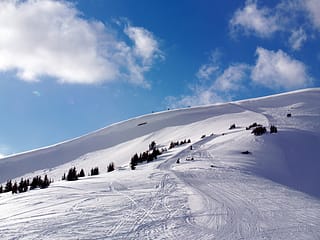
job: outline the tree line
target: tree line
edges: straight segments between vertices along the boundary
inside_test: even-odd
[[[42,180],[42,177],[41,176],[37,176],[33,177],[32,181],[30,183],[30,180],[21,178],[20,182],[18,184],[16,181],[13,183],[12,184],[12,180],[8,180],[5,185],[5,186],[0,185],[0,193],[12,192],[12,194],[22,193],[23,192],[27,192],[28,190],[32,190],[37,188],[44,189],[42,188],[46,188],[54,181],[50,179],[49,179],[47,175],[46,174]]]

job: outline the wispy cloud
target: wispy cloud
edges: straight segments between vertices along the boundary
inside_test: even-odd
[[[307,40],[307,36],[304,30],[300,27],[299,29],[295,30],[293,30],[289,39],[289,43],[292,49],[295,50],[300,50],[300,49],[305,41]]]
[[[198,79],[190,88],[190,94],[176,97],[168,97],[166,100],[167,104],[172,107],[182,107],[200,105],[227,101],[231,100],[240,93],[244,92],[255,89],[255,87],[263,87],[274,90],[285,89],[286,91],[308,86],[312,83],[312,78],[308,75],[307,68],[303,63],[291,57],[286,53],[281,50],[273,51],[258,47],[256,50],[256,63],[252,65],[245,63],[235,63],[223,69],[217,60],[214,65],[220,70],[210,76],[210,78],[205,81]],[[213,63],[210,59],[206,65],[213,65]]]
[[[131,26],[124,30],[132,40],[131,44],[117,38],[116,30],[99,21],[85,19],[73,4],[65,1],[43,0],[28,0],[24,1],[0,1],[0,71],[8,71],[15,70],[19,78],[26,81],[38,81],[47,76],[55,78],[64,83],[70,83],[89,84],[120,80],[125,80],[137,84],[146,85],[144,74],[152,67],[153,59],[160,54],[159,44],[151,32],[143,28]]]
[[[234,15],[230,21],[230,25],[233,31],[242,31],[248,34],[254,34],[263,37],[269,37],[275,32],[279,29],[276,16],[272,12],[269,8],[264,7],[260,7],[257,5],[257,1],[249,0],[245,2],[245,6],[241,9],[238,9],[234,14]]]
[[[257,59],[256,63],[252,71],[251,76],[252,79],[255,83],[263,85],[268,88],[273,89],[293,89],[306,86],[311,83],[311,77],[308,75],[306,66],[301,62],[297,60],[292,58],[287,54],[281,50],[276,51],[272,51],[259,47],[258,47],[256,51]]]

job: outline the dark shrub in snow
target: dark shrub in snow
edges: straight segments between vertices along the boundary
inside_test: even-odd
[[[235,123],[234,125],[233,123],[229,128],[229,130],[235,129],[236,127]]]
[[[243,154],[251,154],[251,152],[247,150],[247,151],[240,152]]]
[[[107,168],[107,172],[109,172],[114,171],[115,167],[114,168],[114,163],[113,162],[109,164]]]
[[[255,127],[263,126],[259,124],[258,124],[255,122],[248,127],[246,127],[246,130],[249,130]]]
[[[259,136],[265,134],[267,131],[265,127],[259,126],[260,127],[256,127],[251,133],[255,135],[255,136]]]
[[[270,129],[270,133],[277,133],[277,127],[276,127],[273,125],[271,125]]]
[[[290,112],[289,114],[288,112],[287,117],[291,117],[292,116]]]

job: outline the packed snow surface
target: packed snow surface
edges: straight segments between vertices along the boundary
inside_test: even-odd
[[[45,189],[38,189],[18,194],[4,193],[0,195],[0,239],[253,239],[320,239],[320,89],[309,89],[262,98],[223,104],[176,110],[152,114],[115,124],[82,137],[56,145],[8,157],[0,160],[0,182],[4,183],[8,179],[30,178],[36,175],[47,174],[56,181]],[[191,142],[168,150],[151,163],[139,164],[135,170],[131,170],[129,164],[131,157],[148,149],[150,143],[154,140],[159,148],[168,148],[171,141],[179,141],[191,138]],[[88,176],[72,182],[60,180],[62,175],[72,166],[89,172],[92,167],[98,166],[101,174],[97,176]],[[271,125],[278,127],[278,133],[255,136],[246,127],[255,122],[264,125],[268,130]],[[116,171],[106,173],[107,165],[112,162],[116,165]],[[229,130],[231,124],[236,124],[236,128]],[[241,154],[247,150],[250,154]],[[292,116],[286,117],[289,112]]]

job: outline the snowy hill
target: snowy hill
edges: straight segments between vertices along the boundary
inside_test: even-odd
[[[320,89],[308,89],[273,96],[223,104],[168,111],[143,116],[118,123],[84,136],[52,146],[0,159],[0,182],[4,183],[8,179],[30,178],[36,175],[47,174],[56,181],[47,188],[30,191],[18,194],[0,193],[0,239],[172,239],[320,239],[320,157]],[[129,162],[133,155],[147,150],[151,142],[155,141],[159,148],[168,148],[172,141],[181,141],[189,138],[191,142],[168,150],[150,163],[139,164],[135,170],[130,170]],[[101,175],[86,177],[74,182],[60,180],[62,175],[72,166],[89,172],[92,167],[99,166]],[[274,125],[278,128],[278,133],[255,136],[245,128],[255,122],[267,127]],[[113,161],[117,171],[106,173],[107,165]],[[233,123],[237,127],[228,130]],[[246,151],[250,154],[241,154]]]

